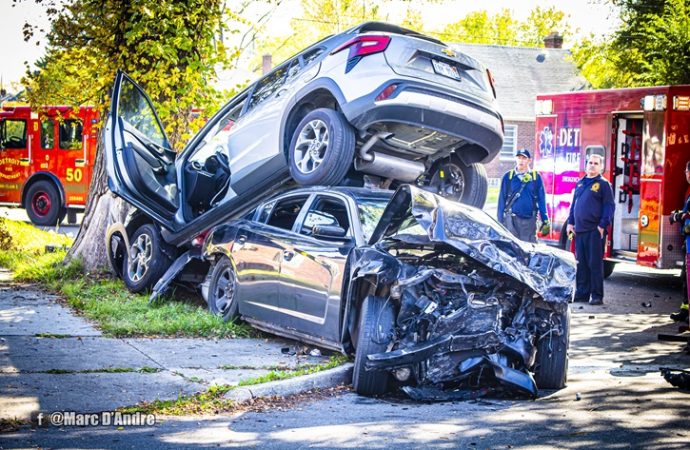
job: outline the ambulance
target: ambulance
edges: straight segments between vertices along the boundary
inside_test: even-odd
[[[662,269],[681,267],[684,257],[680,225],[668,223],[672,211],[683,207],[688,188],[684,171],[690,156],[690,85],[583,91],[538,95],[536,102],[536,126],[534,166],[541,174],[545,184],[548,212],[553,224],[551,233],[542,240],[567,249],[569,244],[565,229],[573,191],[578,181],[585,173],[586,158],[591,154],[600,154],[605,158],[604,177],[612,183],[616,207],[614,216],[607,238],[605,254],[605,276],[611,274],[617,262],[625,261]]]

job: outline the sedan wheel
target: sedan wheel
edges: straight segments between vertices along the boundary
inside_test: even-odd
[[[365,370],[365,363],[368,355],[386,351],[390,340],[390,333],[395,323],[394,311],[389,301],[381,297],[367,296],[361,306],[355,359],[353,371],[353,387],[358,394],[366,396],[372,396],[384,394],[388,391],[389,373],[384,371]]]
[[[293,135],[289,149],[290,170],[292,178],[302,185],[336,185],[344,178],[353,162],[355,145],[355,136],[354,131],[342,113],[328,108],[321,108],[308,113],[297,126]]]
[[[228,321],[238,316],[238,305],[236,297],[236,277],[234,268],[229,258],[223,255],[213,269],[210,282],[208,299],[207,299],[209,311],[214,314],[222,316],[224,320]]]
[[[560,324],[560,334],[550,333],[540,336],[537,345],[536,361],[534,371],[534,376],[538,389],[560,389],[565,387],[567,381],[569,338],[570,316],[570,309],[568,308],[566,312],[558,316],[558,321]]]

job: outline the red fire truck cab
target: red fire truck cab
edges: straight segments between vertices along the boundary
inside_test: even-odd
[[[51,106],[33,110],[28,106],[4,106],[0,110],[0,206],[23,207],[34,224],[41,225],[54,225],[62,220],[68,212],[72,213],[85,207],[96,149],[98,113],[91,107],[74,108],[63,106]],[[76,214],[70,214],[70,222],[74,221]]]
[[[612,183],[616,208],[612,225],[607,238],[605,272],[608,277],[617,261],[632,261],[644,266],[663,268],[681,267],[684,256],[680,227],[669,223],[670,211],[682,208],[688,188],[684,172],[686,163],[690,158],[690,86],[664,86],[658,87],[586,91],[538,95],[536,103],[536,133],[535,168],[542,174],[547,194],[547,207],[553,224],[551,233],[544,241],[565,248],[568,241],[564,231],[574,188],[579,178],[583,176],[587,156],[595,152],[605,157],[604,176]]]

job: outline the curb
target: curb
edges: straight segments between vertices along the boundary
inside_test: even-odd
[[[342,384],[350,384],[352,380],[353,363],[347,363],[335,368],[320,372],[279,381],[275,381],[247,387],[239,387],[228,392],[223,398],[233,401],[238,404],[248,403],[258,398],[265,397],[284,397],[295,394],[314,389],[321,389],[335,387]]]

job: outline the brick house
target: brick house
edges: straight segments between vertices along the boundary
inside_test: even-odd
[[[505,132],[504,146],[494,160],[485,165],[491,186],[497,184],[501,176],[514,165],[514,154],[517,148],[528,148],[531,152],[535,145],[535,100],[538,93],[581,90],[587,88],[587,81],[579,75],[576,65],[571,60],[569,50],[561,48],[562,38],[553,32],[545,41],[546,48],[533,48],[470,44],[451,44],[451,47],[480,61],[491,70],[494,77],[499,106],[504,118]]]

